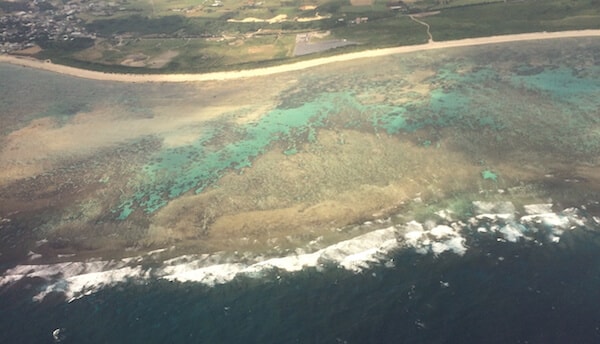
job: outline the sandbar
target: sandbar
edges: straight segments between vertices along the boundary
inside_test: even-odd
[[[535,40],[586,37],[600,37],[600,30],[574,30],[576,31],[543,32],[503,35],[438,42],[432,41],[425,44],[378,49],[369,50],[360,52],[350,53],[269,67],[253,69],[220,72],[176,74],[129,74],[101,72],[81,69],[26,57],[7,55],[0,55],[0,63],[6,63],[49,71],[81,78],[97,80],[137,83],[175,83],[204,81],[227,80],[265,76],[281,73],[301,70],[327,64],[365,58],[369,58],[429,50],[484,45]]]

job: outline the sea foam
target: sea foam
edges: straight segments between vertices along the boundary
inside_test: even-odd
[[[0,288],[7,287],[24,278],[41,278],[47,282],[33,299],[41,302],[49,293],[62,293],[69,302],[124,281],[146,281],[152,279],[161,279],[177,282],[190,282],[213,286],[230,282],[237,277],[266,278],[272,273],[295,273],[311,267],[321,271],[326,267],[334,267],[356,273],[360,273],[376,265],[393,266],[393,256],[401,250],[413,250],[420,254],[431,254],[438,258],[444,254],[465,255],[468,251],[467,241],[474,236],[495,236],[498,241],[513,243],[521,241],[545,240],[549,243],[558,243],[565,231],[581,228],[597,228],[596,219],[588,219],[576,208],[566,209],[559,213],[552,213],[552,204],[530,205],[524,207],[525,215],[518,218],[514,205],[509,202],[474,202],[476,215],[464,223],[459,221],[449,222],[449,217],[443,217],[444,223],[430,223],[424,224],[414,221],[375,230],[323,248],[310,250],[298,249],[295,253],[277,257],[252,257],[247,255],[237,258],[222,254],[209,254],[187,255],[161,261],[160,256],[166,249],[151,251],[144,255],[109,261],[93,260],[42,265],[23,264],[7,270],[0,276]],[[153,268],[148,268],[146,262],[153,262]]]

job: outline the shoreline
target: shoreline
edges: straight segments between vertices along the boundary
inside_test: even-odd
[[[209,81],[221,81],[264,76],[302,70],[336,62],[343,62],[357,59],[377,57],[422,51],[441,49],[473,46],[536,40],[541,40],[565,38],[594,37],[600,37],[600,30],[577,30],[575,31],[543,32],[503,35],[439,42],[431,41],[425,44],[369,50],[360,52],[350,53],[269,67],[234,71],[215,72],[192,74],[194,73],[170,74],[126,74],[110,73],[87,70],[53,63],[26,57],[20,57],[12,55],[0,55],[0,63],[7,63],[24,67],[38,69],[85,79],[131,83],[175,83]]]
[[[376,266],[395,267],[394,256],[401,252],[411,251],[419,255],[437,258],[444,254],[462,256],[478,245],[478,240],[512,244],[536,242],[540,245],[559,245],[563,234],[578,231],[596,231],[600,222],[596,218],[587,216],[580,210],[583,206],[552,212],[553,203],[524,205],[524,214],[520,217],[512,202],[480,202],[474,201],[475,215],[464,222],[447,218],[428,226],[414,220],[401,224],[387,226],[319,249],[306,251],[301,249],[276,256],[250,256],[246,253],[230,255],[210,254],[191,254],[172,257],[164,256],[172,249],[166,248],[154,250],[144,254],[121,259],[74,261],[69,260],[52,264],[42,264],[30,261],[10,268],[0,274],[0,289],[14,286],[24,278],[38,278],[41,282],[38,293],[31,300],[39,302],[52,293],[63,294],[67,303],[109,287],[134,280],[146,283],[152,280],[199,283],[208,287],[229,283],[240,277],[269,280],[274,274],[295,273],[309,269],[323,271],[328,267],[359,274]],[[151,263],[154,267],[148,268],[147,263]]]

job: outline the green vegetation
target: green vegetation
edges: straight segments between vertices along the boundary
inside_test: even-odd
[[[351,39],[362,43],[359,47],[360,49],[385,47],[426,43],[428,38],[423,26],[411,20],[406,16],[397,16],[399,17],[384,18],[377,20],[373,20],[363,24],[351,26],[343,26],[332,30],[334,37]]]
[[[199,72],[266,66],[339,53],[377,48],[425,43],[428,39],[425,26],[412,20],[406,13],[388,8],[387,1],[377,0],[370,5],[354,6],[347,0],[316,0],[308,4],[298,0],[284,1],[240,2],[232,0],[219,1],[157,0],[150,2],[142,0],[129,0],[110,16],[96,16],[84,12],[80,17],[87,21],[86,29],[99,35],[93,47],[91,41],[39,42],[44,50],[37,57],[51,59],[55,62],[104,71],[136,73]],[[497,1],[493,0],[423,0],[408,4],[407,13],[430,12],[419,19],[430,25],[434,40],[438,41],[513,33],[600,28],[600,0]],[[323,40],[346,40],[359,43],[298,58],[293,56],[297,34],[317,31],[330,33]],[[3,7],[12,6],[10,2],[0,2]]]
[[[481,37],[493,35],[530,32],[570,30],[600,28],[600,2],[589,0],[555,0],[553,1],[527,1],[511,3],[496,3],[474,6],[467,6],[448,9],[443,10],[439,15],[425,18],[426,22],[431,26],[431,32],[435,40],[441,41],[472,37]]]
[[[134,33],[143,35],[152,34],[159,34],[174,35],[177,31],[181,30],[185,27],[186,21],[184,17],[173,15],[156,18],[150,18],[136,14],[128,17],[101,20],[97,20],[87,25],[87,29],[102,36],[107,36],[113,34]]]

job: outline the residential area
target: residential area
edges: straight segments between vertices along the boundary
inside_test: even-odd
[[[231,31],[227,23],[250,26],[257,23],[264,22],[266,26],[260,30],[268,29],[272,25],[278,32],[302,29],[302,25],[316,27],[309,21],[320,21],[316,29],[328,29],[332,25],[348,25],[365,24],[369,18],[359,11],[345,21],[346,14],[340,14],[331,22],[323,21],[332,17],[331,13],[320,15],[318,5],[326,2],[315,2],[315,5],[303,5],[301,1],[271,3],[250,1],[242,4],[237,3],[208,0],[197,2],[192,6],[182,7],[158,1],[149,2],[121,0],[116,1],[70,0],[0,1],[0,53],[26,53],[25,50],[50,42],[60,42],[85,41],[89,45],[93,45],[98,35],[104,38],[120,40],[119,35],[108,35],[97,32],[88,25],[96,21],[110,21],[128,17],[131,23],[136,17],[155,20],[178,13],[183,17],[205,17],[208,21],[218,23],[207,29],[210,34],[186,33],[186,37],[215,37]],[[392,12],[400,9],[407,10],[403,2],[394,1],[378,7],[378,11]],[[363,6],[367,12],[372,11],[370,7],[376,1],[369,0],[358,3],[350,1],[344,6],[349,7]],[[296,28],[275,27],[291,20],[300,23]],[[259,16],[270,15],[281,20],[252,18],[246,17],[253,14]],[[165,37],[169,36],[168,31],[159,36]],[[119,27],[113,23],[113,28],[119,31]],[[181,36],[183,32],[178,32],[176,37]],[[240,19],[231,18],[237,15]]]
[[[96,35],[87,31],[85,27],[85,21],[77,16],[85,12],[94,16],[111,15],[117,11],[125,9],[114,2],[79,0],[62,2],[42,0],[22,2],[0,2],[1,15],[0,20],[0,53],[10,53],[33,47],[41,42],[52,41],[72,41],[78,39],[95,39]]]

